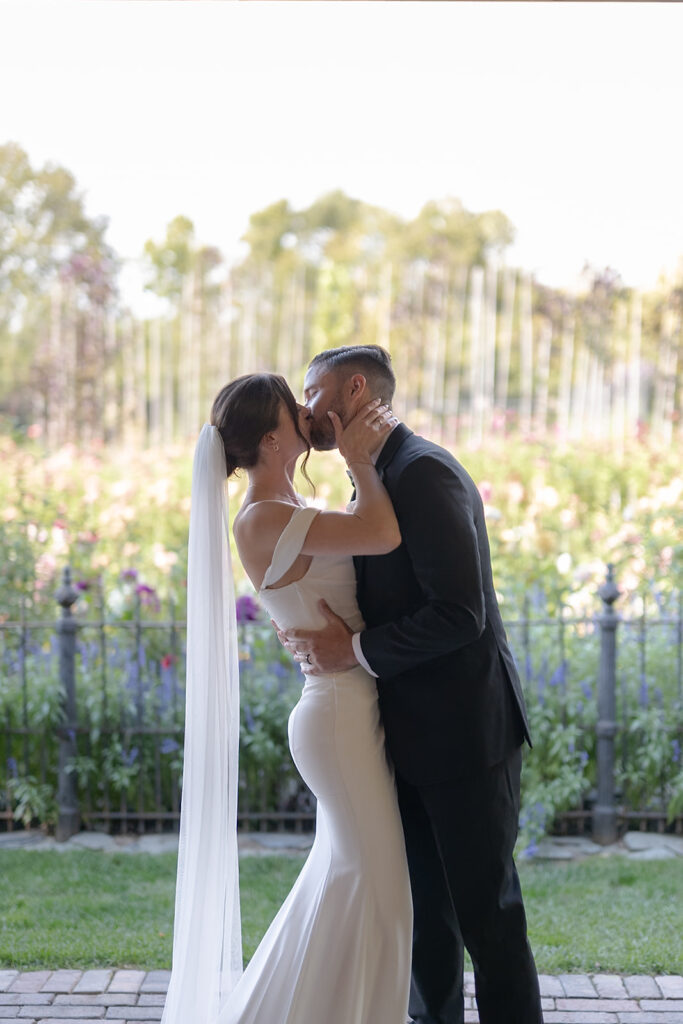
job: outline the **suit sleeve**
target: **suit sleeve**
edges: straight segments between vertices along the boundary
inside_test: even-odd
[[[437,657],[451,653],[479,639],[485,627],[485,605],[473,497],[465,484],[450,466],[431,456],[423,456],[408,464],[393,489],[392,497],[406,550],[423,599],[414,612],[395,621],[363,631],[360,636],[361,647],[368,662],[380,677],[391,677]]]

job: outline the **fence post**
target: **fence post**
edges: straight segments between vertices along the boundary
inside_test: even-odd
[[[600,666],[598,684],[597,760],[597,801],[593,810],[592,827],[593,839],[604,846],[617,840],[617,814],[614,775],[614,742],[617,729],[616,716],[616,633],[618,618],[612,606],[620,594],[614,578],[613,565],[608,564],[606,579],[598,591],[603,603],[603,612],[598,618],[600,629]]]
[[[66,770],[77,752],[76,739],[77,716],[76,709],[75,665],[75,644],[78,625],[70,610],[79,595],[72,585],[70,567],[64,569],[62,583],[55,596],[63,611],[56,625],[59,653],[59,667],[62,709],[62,720],[57,730],[59,739],[58,784],[57,800],[58,806],[58,816],[56,828],[56,839],[61,843],[80,830],[80,815],[74,774]]]

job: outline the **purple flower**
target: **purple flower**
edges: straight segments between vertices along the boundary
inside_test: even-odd
[[[649,703],[648,698],[648,690],[647,681],[644,675],[641,680],[641,683],[639,695],[639,703],[642,708],[647,708]]]
[[[585,767],[589,759],[589,754],[585,751],[579,751],[579,759],[581,767]]]
[[[180,748],[178,744],[174,739],[170,738],[166,738],[161,742],[159,750],[163,754],[169,754]]]
[[[590,683],[584,680],[581,684],[582,691],[586,699],[592,699],[592,689]]]
[[[137,747],[133,747],[130,751],[126,752],[125,749],[122,753],[122,757],[125,764],[129,767],[131,767],[137,759],[139,751]]]
[[[254,598],[250,595],[242,595],[236,599],[236,618],[238,623],[242,624],[246,622],[258,620],[260,612],[260,607]]]
[[[138,571],[133,568],[129,568],[122,571],[120,575],[120,578],[125,581],[134,581],[138,579]]]
[[[681,749],[680,742],[676,739],[674,739],[671,744],[672,748],[672,758],[675,763],[680,763]]]
[[[75,582],[75,588],[80,591],[86,591],[90,589],[90,582],[86,580],[80,580]]]
[[[18,778],[18,768],[16,759],[13,757],[9,757],[7,760],[7,767],[10,774],[13,778]]]
[[[135,593],[139,595],[141,603],[146,606],[158,611],[160,607],[160,602],[155,589],[145,584],[138,584],[135,589]]]
[[[555,671],[549,681],[549,685],[554,687],[565,682],[566,670],[565,663],[561,663]]]

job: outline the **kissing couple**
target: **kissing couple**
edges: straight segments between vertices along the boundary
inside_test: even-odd
[[[463,1024],[463,949],[471,955],[480,1024],[539,1024],[542,1020],[539,989],[513,851],[517,832],[522,744],[530,739],[521,686],[496,601],[482,501],[473,480],[451,453],[412,432],[391,410],[395,379],[389,355],[377,345],[328,349],[315,356],[306,372],[302,405],[282,377],[265,372],[242,376],[221,389],[197,444],[193,473],[188,569],[188,617],[185,750],[172,974],[161,1024],[406,1024]],[[302,694],[289,719],[289,744],[295,764],[317,799],[316,836],[303,869],[247,967],[242,971],[236,832],[239,702],[237,645],[229,541],[226,479],[241,468],[248,474],[248,489],[232,526],[239,558],[286,645],[306,675]],[[355,487],[347,512],[308,507],[293,486],[295,465],[311,451],[339,448]]]

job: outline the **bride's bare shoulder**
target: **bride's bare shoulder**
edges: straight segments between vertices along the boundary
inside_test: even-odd
[[[296,507],[290,503],[274,499],[264,499],[243,505],[235,517],[233,524],[233,532],[237,541],[242,540],[246,541],[258,537],[262,539],[276,529],[279,533],[289,521]]]

